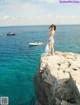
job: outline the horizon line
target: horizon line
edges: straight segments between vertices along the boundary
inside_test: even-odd
[[[52,24],[44,24],[40,25],[34,24],[36,25],[12,25],[6,26],[8,25],[4,26],[0,26],[1,27],[20,27],[33,26],[48,26]],[[54,24],[57,25],[80,25],[80,24]]]

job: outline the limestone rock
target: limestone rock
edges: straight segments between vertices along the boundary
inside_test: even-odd
[[[41,56],[40,63],[37,71],[35,75],[34,80],[35,91],[37,98],[38,101],[36,102],[38,103],[41,105],[80,105],[80,54],[78,54],[67,52],[64,53],[56,51],[54,56],[46,56],[45,54]]]

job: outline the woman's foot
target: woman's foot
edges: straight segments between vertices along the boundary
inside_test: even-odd
[[[51,56],[51,54],[47,54],[47,56]]]

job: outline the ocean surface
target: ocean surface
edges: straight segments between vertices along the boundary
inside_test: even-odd
[[[13,27],[0,27],[0,98],[1,96],[5,96],[9,97],[9,105],[34,105],[36,98],[34,90],[33,78],[35,74],[38,67],[39,62],[41,54],[44,53],[49,31],[48,26],[17,26]],[[80,53],[80,25],[57,25],[57,28],[54,39],[55,39],[55,45],[54,43],[55,51],[69,52]],[[35,41],[39,41],[43,42],[43,45],[41,46],[29,47],[29,42],[33,42]],[[14,36],[7,36],[8,31],[9,32],[14,32],[17,34]]]

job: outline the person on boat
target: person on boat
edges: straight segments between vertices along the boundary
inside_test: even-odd
[[[48,55],[51,55],[49,54],[54,55],[54,36],[56,28],[56,27],[53,23],[49,28],[50,31],[48,41],[49,50],[48,51]]]

